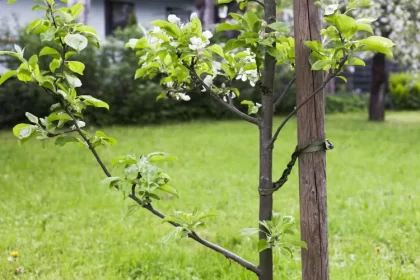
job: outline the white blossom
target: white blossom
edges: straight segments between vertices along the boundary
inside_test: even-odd
[[[198,18],[197,12],[196,14],[195,12],[190,15],[190,19],[191,21],[196,18]]]
[[[86,123],[83,121],[77,120],[76,123],[79,128],[82,128],[86,126]],[[74,126],[71,126],[72,131],[73,130],[77,129],[76,125],[72,125]]]
[[[256,69],[252,70],[248,70],[244,71],[243,68],[241,68],[236,78],[237,80],[241,80],[245,82],[247,80],[249,80],[251,86],[254,87],[260,78],[257,70]]]
[[[208,88],[212,88],[213,82],[214,77],[210,75],[208,75],[204,78],[203,82]],[[207,91],[206,87],[203,86],[202,90],[200,91],[205,92]]]
[[[180,18],[179,18],[175,15],[174,14],[170,14],[168,17],[168,20],[169,22],[177,25],[180,24],[180,20],[181,22]]]
[[[231,97],[230,98],[230,99],[234,99],[236,96],[236,95],[233,91],[229,91],[223,96],[223,100],[226,102],[228,102],[227,96]]]
[[[211,31],[207,30],[208,31],[205,31],[201,34],[207,39],[209,39],[213,37],[213,35]]]
[[[191,44],[189,44],[189,48],[192,50],[201,51],[206,47],[206,43],[200,38],[198,37],[191,37],[190,40]]]
[[[185,101],[189,101],[191,99],[190,96],[186,95],[188,94],[182,93],[177,93],[176,98],[177,100],[181,100],[180,99]]]

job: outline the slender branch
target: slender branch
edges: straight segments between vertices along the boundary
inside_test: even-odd
[[[318,93],[323,90],[326,85],[335,75],[329,75],[329,77],[325,80],[324,81],[320,87],[319,87],[300,104],[294,108],[294,110],[289,113],[286,117],[281,123],[277,129],[270,143],[271,148],[276,140],[277,140],[278,136],[282,129],[294,114],[304,105],[312,98]]]
[[[284,97],[288,92],[295,81],[296,80],[296,76],[294,76],[283,91],[275,102],[273,106],[273,110],[275,113],[276,109],[276,108],[281,102]]]
[[[317,94],[321,91],[323,90],[330,80],[337,76],[342,70],[346,61],[348,56],[346,55],[345,55],[340,62],[338,67],[337,70],[329,74],[327,78],[324,81],[321,86],[314,90],[314,92],[306,98],[297,106],[296,106],[294,110],[288,114],[284,120],[281,123],[277,129],[269,145],[271,147],[273,147],[274,143],[277,139],[282,129],[295,113],[304,105]]]
[[[253,272],[259,276],[260,272],[257,266],[251,263],[237,255],[221,247],[202,238],[196,233],[193,231],[187,236],[192,239],[206,247],[221,254],[227,258],[232,260],[247,269]],[[153,208],[152,204],[147,204],[142,207],[146,209],[159,218],[164,219],[165,215],[159,211]],[[144,202],[134,195],[132,194],[128,196],[142,206]],[[175,222],[168,222],[175,227],[181,227],[181,225]]]
[[[232,112],[243,119],[258,126],[259,126],[259,122],[258,119],[257,119],[246,114],[245,114],[235,107],[232,103],[228,103],[226,102],[215,93],[212,90],[208,85],[204,83],[204,82],[198,75],[193,68],[188,65],[185,62],[184,65],[188,68],[190,73],[196,80],[200,82],[200,83],[213,99],[221,105],[228,109],[228,110]]]

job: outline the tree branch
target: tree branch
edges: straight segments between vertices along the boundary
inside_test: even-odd
[[[213,99],[221,105],[226,108],[230,111],[238,116],[243,119],[258,126],[260,125],[259,121],[255,118],[248,115],[242,112],[233,105],[232,103],[223,101],[223,99],[219,97],[216,93],[214,93],[208,85],[204,83],[204,82],[198,75],[193,68],[185,63],[183,64],[188,68],[190,73],[194,78],[200,82],[200,83]]]
[[[281,102],[284,97],[288,92],[295,81],[296,80],[296,76],[294,76],[288,84],[287,86],[275,102],[273,106],[273,110],[275,113],[276,109],[276,108]]]
[[[342,70],[346,61],[348,56],[346,55],[345,55],[340,62],[338,67],[337,70],[329,74],[327,78],[324,81],[321,86],[314,90],[314,92],[305,99],[302,102],[302,103],[295,107],[295,109],[286,116],[286,117],[281,123],[277,129],[270,143],[270,146],[273,147],[274,143],[277,139],[282,129],[285,125],[296,112],[311,99],[317,94],[324,89],[328,82],[339,74]]]
[[[258,275],[260,272],[257,266],[251,263],[237,255],[221,247],[202,238],[197,235],[194,231],[190,233],[189,232],[188,237],[192,239],[206,247],[221,254],[227,258],[232,260],[247,269],[253,272]],[[150,204],[143,205],[143,202],[135,195],[132,194],[128,196],[140,205],[145,209],[149,211],[156,216],[164,220],[165,215],[159,211],[153,208],[154,207]],[[181,225],[175,222],[169,222],[172,226],[177,227],[181,227]]]
[[[196,241],[204,246],[213,250],[223,255],[227,258],[232,260],[247,269],[253,272],[258,275],[260,272],[258,267],[237,255],[227,250],[198,236],[198,234],[194,232],[188,233],[188,237]],[[77,123],[77,120],[67,106],[63,106],[66,112],[72,119],[76,128],[76,129],[71,132],[78,132],[81,137],[85,141],[96,160],[101,167],[106,176],[110,177],[112,176],[104,164],[97,152],[83,132]],[[135,195],[135,190],[136,184],[132,184],[132,193],[127,196],[129,197],[141,206],[149,211],[155,215],[163,219],[165,216],[164,214],[153,208],[152,204],[146,204]],[[169,223],[176,227],[182,227],[179,224],[172,222]],[[137,179],[141,179],[141,174],[138,172]],[[46,89],[48,93],[52,93],[47,89]],[[64,103],[61,99],[59,103]],[[118,189],[118,185],[114,187]],[[59,95],[55,97],[60,98]]]

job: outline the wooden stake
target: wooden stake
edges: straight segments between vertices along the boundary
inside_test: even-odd
[[[307,242],[308,249],[302,249],[302,280],[329,280],[328,249],[327,216],[326,174],[325,167],[325,151],[310,153],[304,153],[299,156],[300,207],[301,229],[301,239]],[[314,5],[315,0],[294,0],[294,29],[296,45],[296,66],[297,104],[299,104],[323,83],[323,75],[321,71],[314,72],[310,70],[309,57],[310,51],[303,43],[308,40],[320,40],[320,34],[321,18],[318,10]],[[319,93],[305,104],[297,113],[298,123],[298,142],[299,148],[316,140],[324,140],[324,93]]]

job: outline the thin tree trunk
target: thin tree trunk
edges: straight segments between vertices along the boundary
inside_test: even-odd
[[[372,63],[372,79],[370,99],[369,110],[369,120],[374,121],[384,121],[385,117],[385,97],[386,89],[388,81],[388,74],[386,70],[386,62],[384,54],[376,53],[373,58]]]
[[[299,156],[299,177],[301,232],[301,239],[307,242],[308,249],[302,249],[302,280],[329,280],[328,261],[327,214],[326,180],[325,163],[325,151],[310,153],[304,153]],[[323,75],[321,71],[314,72],[310,70],[309,58],[310,50],[302,44],[307,40],[320,40],[321,19],[318,10],[314,5],[315,0],[294,0],[294,21],[296,48],[296,68],[297,104],[299,104],[317,88],[321,86],[323,79]],[[300,148],[314,141],[325,141],[324,128],[324,94],[320,93],[304,105],[298,112],[298,144]]]
[[[262,90],[262,121],[260,127],[260,180],[259,187],[262,189],[269,189],[273,187],[272,172],[272,158],[273,152],[270,143],[272,138],[273,120],[273,93],[275,73],[275,66],[276,62],[274,58],[268,54],[266,54],[264,68],[264,78]],[[271,249],[267,249],[259,253],[260,264],[259,262],[260,273],[259,280],[273,280],[273,255]],[[271,220],[273,208],[273,195],[261,196],[260,194],[259,217],[259,221]],[[270,24],[276,20],[276,5],[275,0],[265,0],[265,21]],[[262,239],[266,239],[266,235],[261,232],[259,238]]]

